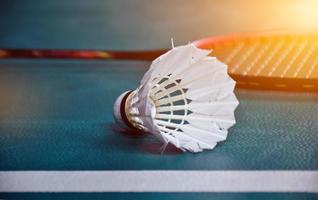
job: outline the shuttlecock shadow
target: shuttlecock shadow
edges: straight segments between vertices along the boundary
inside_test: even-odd
[[[173,145],[171,144],[166,145],[160,142],[156,141],[151,141],[153,142],[144,142],[138,147],[143,151],[151,154],[155,154],[160,155],[158,154],[165,155],[170,155],[181,154],[184,152]]]
[[[127,130],[122,128],[115,124],[110,124],[111,128],[114,132],[119,133],[126,136],[140,138],[140,137],[144,137],[146,134],[145,132],[137,130]]]
[[[136,145],[136,149],[138,149],[145,153],[161,155],[170,155],[181,154],[184,152],[173,145],[169,144],[165,145],[165,144],[159,141],[151,135],[148,133],[142,131],[134,130],[127,130],[122,128],[115,124],[110,124],[111,127],[114,132],[121,134],[126,137],[135,138],[135,139],[141,141]]]

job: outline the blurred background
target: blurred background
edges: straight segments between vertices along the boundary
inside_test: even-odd
[[[235,33],[246,32],[291,30],[302,31],[318,31],[318,0],[312,0],[221,0],[202,0],[198,1],[188,0],[136,0],[132,1],[124,0],[54,0],[50,1],[38,0],[1,0],[0,5],[1,10],[0,15],[0,48],[50,48],[73,49],[99,49],[134,50],[164,48],[170,47],[170,38],[173,37],[177,45],[182,44],[202,38],[212,36]]]

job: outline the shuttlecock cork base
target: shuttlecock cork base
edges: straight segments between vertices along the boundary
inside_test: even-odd
[[[135,129],[135,128],[128,118],[127,114],[126,113],[127,107],[126,109],[127,100],[132,91],[127,91],[123,93],[116,99],[113,110],[113,114],[116,122],[120,127],[127,129]]]
[[[132,119],[132,117],[129,110],[131,109],[131,98],[133,90],[130,91],[126,91],[123,93],[116,99],[113,110],[114,112],[113,114],[116,122],[120,127],[127,130],[136,131],[145,131],[145,130],[137,125]]]
[[[218,142],[226,139],[229,128],[235,124],[234,110],[238,106],[238,102],[234,94],[235,81],[232,80],[227,73],[227,66],[213,57],[208,56],[210,51],[200,49],[191,44],[188,45],[176,47],[153,61],[153,62],[141,81],[140,86],[135,90],[126,92],[119,96],[114,105],[114,115],[117,123],[122,127],[129,129],[135,129],[149,132],[166,144],[170,143],[183,151],[199,152],[205,149],[213,149]]]

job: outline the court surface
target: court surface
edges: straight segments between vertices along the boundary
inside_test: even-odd
[[[189,199],[193,200],[200,199],[318,199],[317,187],[318,183],[318,94],[243,90],[235,90],[240,103],[236,111],[237,124],[231,128],[227,141],[219,144],[213,151],[207,151],[197,154],[183,153],[170,146],[161,154],[161,144],[149,135],[131,135],[120,130],[113,122],[112,113],[113,102],[124,90],[136,88],[140,79],[149,66],[150,62],[130,61],[38,60],[26,60],[0,60],[0,199]],[[239,0],[236,5],[230,1],[202,1],[196,4],[191,1],[166,1],[162,4],[141,0],[130,3],[126,1],[46,1],[30,0],[21,2],[11,1],[2,1],[0,16],[0,47],[11,48],[105,49],[147,49],[168,48],[170,44],[170,37],[174,37],[176,45],[182,44],[209,36],[238,32],[292,28],[296,23],[292,22],[284,23],[284,18],[289,19],[296,14],[291,12],[294,6],[286,1],[269,1],[263,5],[262,10],[257,9],[259,2]],[[287,11],[282,17],[279,15],[282,8]],[[268,12],[271,16],[277,20],[268,18]],[[141,189],[147,193],[140,193]]]
[[[272,172],[285,170],[303,172],[315,172],[318,167],[318,154],[317,150],[318,140],[317,130],[318,126],[318,95],[307,93],[292,93],[240,90],[236,91],[240,104],[236,111],[237,123],[230,131],[228,139],[212,151],[207,151],[197,154],[183,153],[172,147],[168,147],[164,154],[160,153],[161,144],[148,135],[130,135],[118,129],[113,121],[112,114],[113,103],[117,96],[125,90],[135,88],[150,63],[133,61],[97,61],[7,60],[0,63],[0,88],[1,92],[0,133],[0,168],[1,172],[24,171],[64,171],[68,172],[77,171],[84,171],[159,170],[165,171],[176,170],[181,171],[190,170],[223,172],[228,171],[246,170],[250,172],[267,171]],[[198,194],[198,197],[206,198],[217,197],[221,199],[242,198],[247,196],[253,198],[268,198],[268,193],[237,193],[210,193]],[[26,194],[3,193],[1,197],[5,198],[34,197],[43,198],[54,197],[59,198],[75,195],[76,199],[79,194],[68,193],[64,196],[60,193],[42,193]],[[316,197],[316,194],[305,194],[275,193],[273,198],[291,197],[296,199]],[[93,198],[112,196],[125,197],[145,197],[153,198],[151,194],[106,194],[97,194]],[[181,194],[163,193],[163,197],[183,198]],[[50,178],[43,178],[38,184],[42,185],[49,184]],[[8,183],[2,174],[2,186]],[[193,181],[198,179],[185,177],[184,181]],[[279,176],[273,176],[273,182],[279,181]],[[163,181],[159,179],[158,186],[159,192]],[[317,185],[317,180],[313,178],[312,184]],[[126,183],[116,189],[125,188]],[[115,180],[102,180],[111,183]],[[147,184],[156,184],[149,180]],[[250,191],[256,190],[252,185]],[[304,182],[303,185],[307,187],[308,183]],[[85,198],[88,194],[79,196]],[[245,178],[240,174],[238,178]]]

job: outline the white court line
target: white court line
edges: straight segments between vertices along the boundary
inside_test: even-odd
[[[318,192],[318,171],[181,171],[177,170],[171,171],[167,170],[151,171],[141,171],[136,171],[0,171],[0,192]]]

